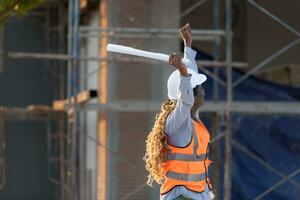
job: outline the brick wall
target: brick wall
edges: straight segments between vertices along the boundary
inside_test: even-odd
[[[117,187],[118,192],[117,199],[120,199],[128,194],[134,190],[145,184],[146,180],[146,173],[144,165],[142,158],[144,154],[145,144],[146,131],[148,127],[148,121],[146,113],[119,113],[118,118],[119,126],[118,124],[119,136],[119,147],[118,149],[119,155],[131,163],[131,165],[123,161],[118,160],[117,171],[117,176],[118,182]],[[149,199],[149,188],[143,186],[139,191],[132,195],[129,199]]]
[[[149,195],[146,187],[141,188],[138,192],[134,192],[139,186],[144,184],[146,180],[146,173],[143,160],[142,160],[145,150],[145,142],[146,132],[148,125],[148,117],[147,113],[118,113],[117,119],[118,123],[118,127],[117,129],[119,133],[118,141],[118,149],[119,155],[131,163],[131,165],[123,161],[118,160],[115,174],[117,181],[117,192],[116,199],[121,199],[127,196],[130,199],[134,200],[145,199],[149,199]],[[151,68],[148,63],[134,62],[128,63],[118,63],[116,90],[116,98],[119,100],[147,100],[150,96],[149,92],[150,88],[149,74],[151,74]],[[116,4],[116,9],[118,26],[123,27],[147,27],[150,21],[149,14],[149,7],[152,1],[139,0],[141,1],[131,0],[118,0]],[[138,42],[134,40],[123,39],[118,41],[119,43],[131,46],[135,46]],[[132,194],[130,198],[128,194]]]
[[[108,131],[110,148],[115,150],[119,156],[117,157],[112,154],[108,153],[109,160],[108,170],[109,174],[107,182],[108,184],[107,188],[108,192],[107,199],[122,199],[124,198],[132,200],[151,199],[159,199],[159,194],[157,188],[153,189],[145,185],[147,178],[147,174],[145,168],[145,164],[142,158],[145,152],[145,140],[154,120],[153,114],[145,113],[120,112],[118,113],[109,113],[115,121],[114,125],[111,124]],[[114,62],[109,65],[110,70],[109,89],[110,87],[109,101],[113,100],[117,101],[130,100],[151,100],[157,97],[159,100],[166,98],[159,94],[166,93],[165,77],[167,77],[171,68],[163,68],[161,64],[158,66],[144,62]],[[135,27],[148,28],[159,27],[161,22],[169,17],[160,17],[163,15],[172,15],[172,13],[178,13],[179,0],[168,0],[162,3],[155,0],[117,0],[115,1],[107,1],[109,4],[109,27]],[[160,52],[164,52],[160,40],[154,39],[120,39],[110,38],[110,42],[136,47],[141,49],[154,50]],[[173,5],[174,9],[165,14],[165,6],[161,5]],[[170,28],[175,25],[173,24],[164,28]],[[178,46],[175,40],[174,47]]]
[[[117,144],[116,150],[122,159],[116,159],[109,164],[114,168],[110,174],[109,178],[114,188],[110,188],[110,192],[116,194],[109,194],[109,199],[121,199],[125,197],[132,200],[149,199],[153,196],[153,192],[156,192],[153,199],[159,199],[159,193],[145,185],[147,178],[144,161],[142,159],[145,153],[145,140],[149,131],[149,127],[153,122],[154,118],[147,113],[120,112],[115,114],[117,121],[115,127],[111,127],[114,131],[109,134],[117,134],[115,141],[109,144]],[[113,80],[116,82],[112,92],[115,100],[149,100],[153,97],[151,86],[153,79],[153,66],[148,63],[136,62],[119,62],[114,64]],[[155,27],[151,14],[154,1],[140,0],[120,0],[115,2],[112,6],[116,15],[113,17],[111,27]],[[112,41],[121,44],[131,46],[143,49],[147,49],[152,48],[153,40],[131,39],[120,39]],[[159,75],[157,78],[160,79]]]

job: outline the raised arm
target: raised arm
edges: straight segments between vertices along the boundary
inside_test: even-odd
[[[182,127],[188,127],[191,122],[191,109],[193,105],[194,101],[193,93],[190,82],[190,76],[186,77],[181,75],[180,80],[180,82],[178,94],[178,98],[175,109],[170,113],[167,119],[165,129],[165,133],[169,136],[173,135],[174,134],[178,134]]]
[[[183,65],[179,56],[173,53],[170,57],[170,62],[168,62],[180,71],[180,80],[177,97],[177,101],[176,106],[173,112],[170,113],[167,119],[166,124],[165,131],[168,136],[178,133],[181,128],[185,126],[189,126],[191,122],[191,114],[190,112],[192,105],[193,107],[194,99],[192,88],[190,82],[191,76],[192,75],[188,74],[186,66]]]
[[[184,50],[184,58],[188,59],[190,61],[187,67],[194,70],[196,72],[198,72],[198,68],[197,64],[195,60],[196,54],[197,52],[193,50],[193,49],[189,47],[185,47]]]
[[[184,51],[184,58],[185,58],[191,61],[187,67],[194,70],[194,71],[198,72],[198,68],[195,60],[196,54],[197,52],[195,51],[191,48],[192,44],[192,35],[190,25],[188,22],[187,24],[182,27],[179,31],[182,38],[185,46]]]
[[[184,57],[190,60],[189,66],[184,66],[181,62],[180,57],[170,57],[170,61],[174,59],[174,62],[168,62],[175,67],[181,72],[179,88],[178,87],[177,102],[174,111],[170,113],[166,121],[165,132],[169,136],[169,140],[175,144],[180,144],[186,143],[190,140],[191,132],[191,109],[194,103],[194,97],[192,88],[190,83],[191,75],[187,74],[187,67],[192,69],[197,72],[198,70],[195,60],[196,52],[191,49],[192,39],[190,25],[186,23],[179,31],[182,38],[185,44]]]

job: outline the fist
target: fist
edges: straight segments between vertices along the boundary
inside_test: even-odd
[[[172,65],[178,69],[179,69],[181,68],[183,64],[181,60],[182,59],[181,56],[177,55],[175,52],[173,53],[169,56],[169,64]]]
[[[192,37],[190,25],[188,22],[187,24],[180,28],[179,31],[182,38],[184,40],[188,42],[191,42],[192,41]]]

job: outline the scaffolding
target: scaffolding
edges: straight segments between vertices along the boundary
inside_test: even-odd
[[[218,139],[225,137],[225,161],[224,184],[224,199],[227,200],[231,199],[231,176],[232,144],[252,156],[250,151],[246,149],[236,142],[232,140],[232,112],[251,113],[266,113],[270,114],[275,112],[287,114],[291,111],[295,114],[299,114],[298,103],[284,103],[275,106],[276,102],[233,102],[232,88],[236,86],[256,71],[264,66],[272,60],[286,51],[295,45],[299,42],[299,38],[283,48],[249,71],[245,76],[234,82],[232,82],[232,69],[233,65],[232,56],[232,0],[226,0],[226,30],[220,30],[218,25],[219,11],[219,1],[215,0],[214,2],[216,10],[214,13],[215,24],[216,30],[195,30],[193,34],[196,40],[209,40],[215,43],[215,54],[217,59],[219,49],[218,44],[221,36],[226,38],[226,61],[218,66],[226,66],[227,79],[226,84],[217,78],[217,69],[214,74],[208,74],[215,80],[214,84],[221,83],[221,85],[226,86],[227,96],[227,101],[222,103],[219,102],[219,106],[211,102],[211,105],[207,102],[207,109],[204,107],[202,112],[209,111],[216,113],[225,113],[226,119],[226,134],[217,135]],[[176,38],[175,34],[178,30],[166,29],[161,29],[121,28],[116,27],[108,28],[95,28],[83,27],[79,29],[80,37],[105,37],[132,38],[140,37],[138,38],[148,39],[153,36],[161,39],[172,38]],[[116,102],[102,105],[100,104],[93,105],[88,103],[84,109],[88,109],[100,111],[106,111],[110,110],[117,111],[144,111],[157,110],[159,107],[159,103],[151,102],[128,102],[122,103]],[[253,1],[247,1],[293,32],[299,34],[286,24]],[[128,194],[122,199],[127,199],[136,192],[145,186],[142,185],[137,188]],[[288,180],[299,186],[290,177],[278,172],[282,176],[284,181]],[[260,199],[275,188],[274,186],[256,198],[256,199]],[[200,1],[191,7],[189,7],[194,9],[205,1]],[[267,163],[256,158],[260,162],[272,169]],[[114,57],[113,60],[104,60],[107,61],[121,61]],[[235,66],[247,66],[247,64],[243,63]],[[128,61],[137,61],[133,59],[128,59]],[[209,60],[204,64],[211,64]],[[200,66],[205,63],[199,63]],[[218,90],[216,86],[214,90]]]
[[[80,122],[80,119],[85,119],[86,112],[90,110],[99,112],[116,111],[147,112],[158,111],[161,102],[147,101],[128,101],[104,103],[77,103],[73,98],[81,91],[77,83],[85,82],[90,74],[82,80],[79,77],[79,62],[84,61],[115,62],[154,62],[146,59],[124,58],[116,56],[111,58],[91,57],[80,55],[80,38],[97,37],[135,38],[148,39],[152,37],[160,40],[177,38],[177,30],[173,29],[112,27],[108,28],[95,28],[80,26],[80,0],[68,0],[68,31],[67,54],[62,54],[63,50],[56,54],[50,51],[45,54],[17,52],[10,53],[10,57],[17,58],[44,59],[55,61],[67,61],[67,75],[66,96],[63,95],[64,87],[61,88],[59,98],[66,98],[63,104],[64,115],[59,110],[60,120],[54,121],[47,117],[48,127],[48,146],[50,175],[50,180],[57,185],[57,198],[69,200],[84,199],[86,195],[86,174],[83,175],[83,180],[81,180],[80,171],[85,166],[79,166],[78,146],[80,138],[84,140],[84,146],[87,140],[91,140],[132,167],[136,168],[127,159],[119,156],[115,152],[104,145],[96,138],[90,137],[85,133],[86,121]],[[300,42],[300,33],[285,22],[254,1],[245,0],[250,4],[296,35],[297,38],[268,57],[237,80],[233,81],[232,76],[233,67],[247,67],[247,63],[236,62],[232,61],[232,40],[233,36],[232,23],[232,0],[226,0],[225,8],[226,16],[226,23],[225,30],[220,30],[219,20],[220,16],[220,0],[213,0],[213,23],[214,30],[193,30],[195,40],[211,41],[214,46],[213,55],[217,61],[199,61],[199,68],[205,72],[214,80],[214,101],[209,102],[203,107],[203,111],[215,115],[217,123],[213,129],[217,132],[217,136],[212,139],[212,143],[225,137],[224,192],[224,200],[231,200],[232,182],[232,146],[245,153],[274,173],[280,176],[281,180],[256,197],[255,200],[261,199],[282,184],[287,181],[300,190],[300,184],[291,179],[300,172],[300,168],[287,175],[279,171],[274,167],[258,157],[245,147],[240,144],[232,138],[232,113],[257,114],[300,114],[300,103],[296,102],[239,102],[233,100],[233,88],[240,84],[250,76],[287,51]],[[206,2],[202,0],[197,2],[179,15],[173,20],[178,20]],[[220,42],[223,38],[226,42],[226,61],[220,61]],[[219,85],[226,87],[227,101],[220,101],[217,94]],[[218,77],[218,67],[226,67],[226,83]],[[145,184],[134,189],[121,199],[127,199],[146,186]],[[4,169],[3,165],[5,157],[0,157],[0,170]],[[214,66],[213,73],[201,66]],[[225,124],[225,131],[221,131],[220,124]],[[54,113],[58,111],[49,110],[42,113]],[[19,111],[15,111],[8,111],[17,115]],[[62,30],[59,37],[64,38]],[[64,46],[63,39],[59,47]],[[0,179],[0,185],[6,182]],[[0,148],[6,147],[0,143]],[[0,129],[0,142],[2,137]],[[96,70],[92,74],[100,72]],[[60,80],[63,86],[64,80]],[[83,185],[78,182],[83,181]],[[1,110],[1,114],[5,112]]]

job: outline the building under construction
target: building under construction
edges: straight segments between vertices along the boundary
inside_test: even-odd
[[[159,185],[147,186],[147,174],[143,157],[145,153],[145,141],[162,103],[167,97],[167,79],[174,69],[169,64],[149,59],[110,53],[106,50],[107,44],[114,43],[154,52],[169,54],[173,52],[182,52],[184,48],[177,29],[188,22],[192,25],[193,47],[197,52],[198,71],[207,75],[208,81],[203,84],[206,94],[206,102],[200,112],[200,117],[208,127],[212,137],[210,155],[213,164],[209,171],[216,199],[295,200],[300,198],[300,102],[300,33],[299,12],[300,2],[295,0],[279,1],[253,0],[89,0],[45,0],[40,6],[21,17],[14,15],[7,18],[0,33],[0,183],[0,200],[30,200],[34,199],[53,200],[159,200]]]

